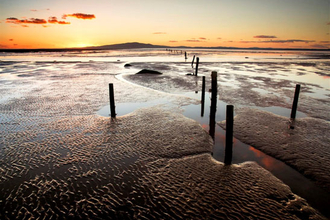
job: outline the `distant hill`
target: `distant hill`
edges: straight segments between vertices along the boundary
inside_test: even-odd
[[[125,49],[131,49],[148,48],[168,48],[168,46],[156,45],[142,43],[134,42],[128,42],[130,43],[115,44],[111,45],[107,45],[92,47],[87,47],[83,49],[102,50],[108,50]]]
[[[302,49],[280,48],[256,48],[258,47],[250,48],[227,47],[195,47],[179,46],[175,47],[160,45],[147,44],[143,43],[133,42],[127,42],[129,43],[115,44],[111,45],[95,46],[91,47],[73,48],[54,48],[56,49],[51,48],[47,49],[48,48],[32,49],[0,49],[0,52],[14,52],[18,53],[31,52],[62,52],[71,51],[94,50],[108,50],[131,49],[135,49],[148,48],[153,49],[151,48],[158,49],[164,48],[173,49],[208,49],[221,49],[244,50],[278,50],[301,51],[330,51],[330,49]]]

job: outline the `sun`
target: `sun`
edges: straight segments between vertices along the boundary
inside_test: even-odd
[[[93,46],[93,45],[86,43],[78,43],[77,45],[76,43],[74,47],[79,47],[77,48],[86,47]]]

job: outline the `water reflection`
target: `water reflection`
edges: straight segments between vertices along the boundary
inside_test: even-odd
[[[301,174],[284,163],[268,155],[253,147],[243,143],[234,137],[233,140],[233,152],[232,163],[236,164],[248,161],[255,161],[261,166],[269,171],[291,188],[292,192],[306,199],[309,204],[320,211],[326,216],[330,216],[330,210],[327,208],[330,207],[330,194],[314,184],[314,182],[308,179]],[[219,126],[215,124],[214,137],[213,157],[219,161],[224,162],[225,148],[225,131]],[[199,105],[189,105],[184,107],[184,115],[195,120],[200,123],[205,130],[211,130],[207,117],[200,116],[195,113],[199,110]],[[279,107],[266,107],[268,108],[256,107],[259,109],[281,115],[289,118],[290,114],[290,109],[287,109]],[[216,116],[215,121],[221,121],[225,120],[225,111],[227,103],[218,100]],[[205,100],[205,104],[206,106],[211,104],[210,98]],[[297,117],[304,117],[305,113],[297,112]],[[209,114],[207,107],[205,114]]]
[[[232,163],[236,164],[248,161],[255,161],[261,166],[270,171],[275,176],[281,180],[290,187],[293,192],[307,200],[312,206],[328,216],[330,215],[328,208],[330,205],[330,195],[301,174],[284,163],[274,158],[267,155],[251,146],[245,144],[233,137],[233,152]],[[216,108],[217,110],[212,117],[205,117],[200,115],[201,106],[192,104],[183,107],[185,116],[195,120],[200,123],[205,130],[212,130],[213,140],[214,138],[213,157],[217,160],[223,162],[225,149],[225,131],[214,122],[225,120],[226,107],[227,103],[216,99]],[[117,103],[116,105],[117,111],[119,116],[127,114],[137,109],[161,104],[166,105],[171,105],[168,100],[164,99],[154,100],[154,101],[138,103]],[[272,113],[284,113],[287,118],[290,114],[290,109],[285,109],[277,107],[270,108],[261,108],[259,109],[271,111],[276,110]],[[104,116],[109,117],[109,105],[99,110],[97,114]],[[200,99],[199,95],[193,92],[186,95],[189,97]],[[211,97],[209,93],[209,97],[205,99],[205,106],[211,105]],[[210,115],[211,108],[204,108],[204,115]],[[302,114],[297,113],[297,117],[302,117]],[[209,127],[213,127],[214,131]],[[211,118],[212,123],[210,123],[210,118]]]

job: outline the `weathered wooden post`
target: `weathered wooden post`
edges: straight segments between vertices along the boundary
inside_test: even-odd
[[[227,105],[226,108],[226,140],[225,153],[225,157],[224,161],[225,165],[230,165],[232,162],[232,156],[233,138],[233,113],[234,109],[233,105]]]
[[[196,65],[195,76],[199,75],[198,74],[198,69],[199,61],[199,57],[197,57],[196,60]]]
[[[187,52],[185,52],[185,60],[187,60]]]
[[[209,132],[210,136],[214,139],[215,131],[215,122],[216,116],[217,98],[217,72],[213,71],[211,75],[212,79],[212,85],[211,102],[210,113],[209,130],[210,128]]]
[[[205,96],[205,76],[203,76],[202,81],[202,88],[201,103],[201,115],[202,117],[204,116],[204,112]]]
[[[296,84],[295,92],[294,97],[292,108],[291,115],[291,119],[294,120],[296,116],[296,114],[298,102],[300,90],[300,85],[298,84]]]
[[[111,117],[114,118],[116,117],[115,106],[114,94],[113,83],[109,83],[109,89],[110,103],[110,107]]]
[[[191,65],[193,69],[194,59],[195,61],[195,56],[194,54]]]

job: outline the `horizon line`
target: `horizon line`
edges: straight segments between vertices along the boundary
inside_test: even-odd
[[[50,51],[83,50],[113,50],[128,49],[132,49],[155,48],[153,49],[162,48],[173,48],[200,49],[231,49],[264,50],[293,50],[320,51],[330,51],[330,48],[289,48],[291,47],[285,48],[263,47],[237,47],[215,46],[210,47],[202,46],[175,46],[161,45],[157,45],[149,43],[131,42],[127,42],[123,43],[113,44],[96,46],[76,47],[53,48],[0,48],[0,52],[5,52],[9,51],[16,52],[41,51],[47,51],[52,52]],[[139,47],[130,47],[127,45],[133,45],[131,44],[135,44]],[[106,47],[117,47],[119,48],[110,48],[108,49],[104,47]],[[118,47],[120,46],[127,46],[122,48]],[[146,45],[150,46],[148,48]],[[143,45],[145,45],[145,46],[144,48]]]

